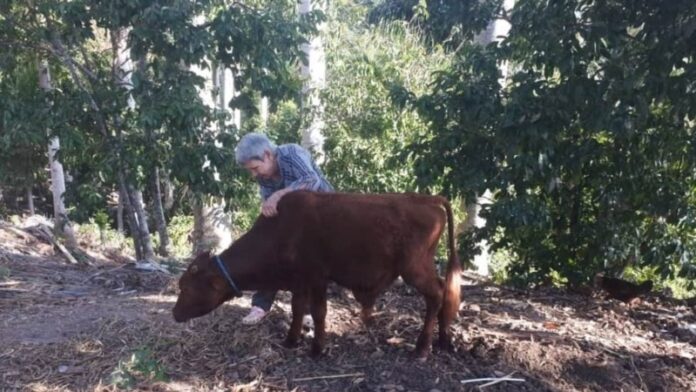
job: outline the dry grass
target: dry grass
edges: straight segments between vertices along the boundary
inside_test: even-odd
[[[484,389],[494,391],[585,390],[653,390],[678,391],[696,390],[694,335],[688,328],[696,323],[693,308],[654,298],[634,309],[615,302],[551,291],[521,293],[481,282],[467,281],[459,320],[454,329],[456,353],[435,352],[426,364],[407,359],[421,326],[422,298],[406,286],[395,286],[380,299],[375,327],[368,331],[358,322],[356,301],[340,289],[332,288],[328,319],[329,342],[326,355],[318,360],[308,358],[308,339],[296,350],[280,346],[289,322],[289,294],[281,294],[274,311],[261,325],[249,327],[239,323],[248,307],[248,297],[226,304],[211,314],[181,325],[173,322],[170,312],[176,297],[176,277],[156,272],[142,272],[120,259],[98,258],[94,266],[70,266],[32,235],[23,236],[0,226],[0,267],[8,271],[0,281],[0,390],[65,391],[106,391],[120,389],[159,391],[414,391],[475,389],[476,383],[461,385],[460,380],[485,377],[500,377],[513,373],[526,382],[502,382]]]

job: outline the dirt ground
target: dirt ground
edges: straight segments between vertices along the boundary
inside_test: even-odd
[[[50,245],[24,231],[0,224],[0,390],[46,391],[140,390],[157,391],[445,391],[478,390],[486,381],[464,383],[478,378],[510,378],[524,381],[504,381],[482,388],[488,391],[696,391],[696,318],[693,308],[682,303],[653,296],[632,308],[617,302],[551,290],[525,292],[497,286],[465,274],[460,315],[454,328],[456,352],[434,352],[425,364],[408,358],[422,324],[423,300],[408,286],[396,284],[379,300],[375,326],[368,330],[357,319],[358,305],[347,291],[332,286],[329,305],[327,354],[316,360],[308,356],[309,338],[296,350],[281,346],[290,318],[288,294],[281,294],[273,311],[260,325],[249,327],[240,322],[249,305],[249,295],[226,304],[211,314],[180,325],[174,322],[170,313],[176,298],[176,275],[136,270],[127,259],[112,252],[94,254],[93,266],[69,265]]]

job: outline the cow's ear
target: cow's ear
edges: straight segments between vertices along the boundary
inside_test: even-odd
[[[198,271],[199,270],[198,265],[194,264],[194,266],[193,264],[189,270],[192,274],[196,274]]]

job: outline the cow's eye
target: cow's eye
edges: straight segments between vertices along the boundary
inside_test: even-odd
[[[190,271],[192,274],[196,274],[198,271],[198,267],[197,265],[193,265],[190,269]]]

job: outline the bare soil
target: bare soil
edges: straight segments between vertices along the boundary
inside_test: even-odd
[[[447,391],[476,390],[486,382],[461,383],[470,379],[511,377],[525,381],[504,381],[482,389],[496,391],[696,391],[696,318],[693,308],[680,302],[652,296],[633,308],[595,295],[585,296],[554,290],[521,291],[495,285],[466,274],[459,317],[453,329],[456,349],[454,353],[435,351],[424,364],[408,358],[422,325],[423,299],[409,286],[395,284],[378,302],[376,324],[367,330],[357,318],[359,307],[348,291],[332,286],[329,305],[327,354],[317,360],[309,358],[309,338],[296,350],[281,346],[290,318],[288,293],[281,294],[271,314],[258,326],[243,326],[240,321],[249,307],[249,296],[230,302],[208,315],[180,325],[174,322],[170,312],[176,297],[176,275],[136,270],[126,258],[113,252],[93,252],[93,265],[69,265],[50,245],[24,231],[0,224],[0,390],[82,391],[126,389],[156,391]]]

